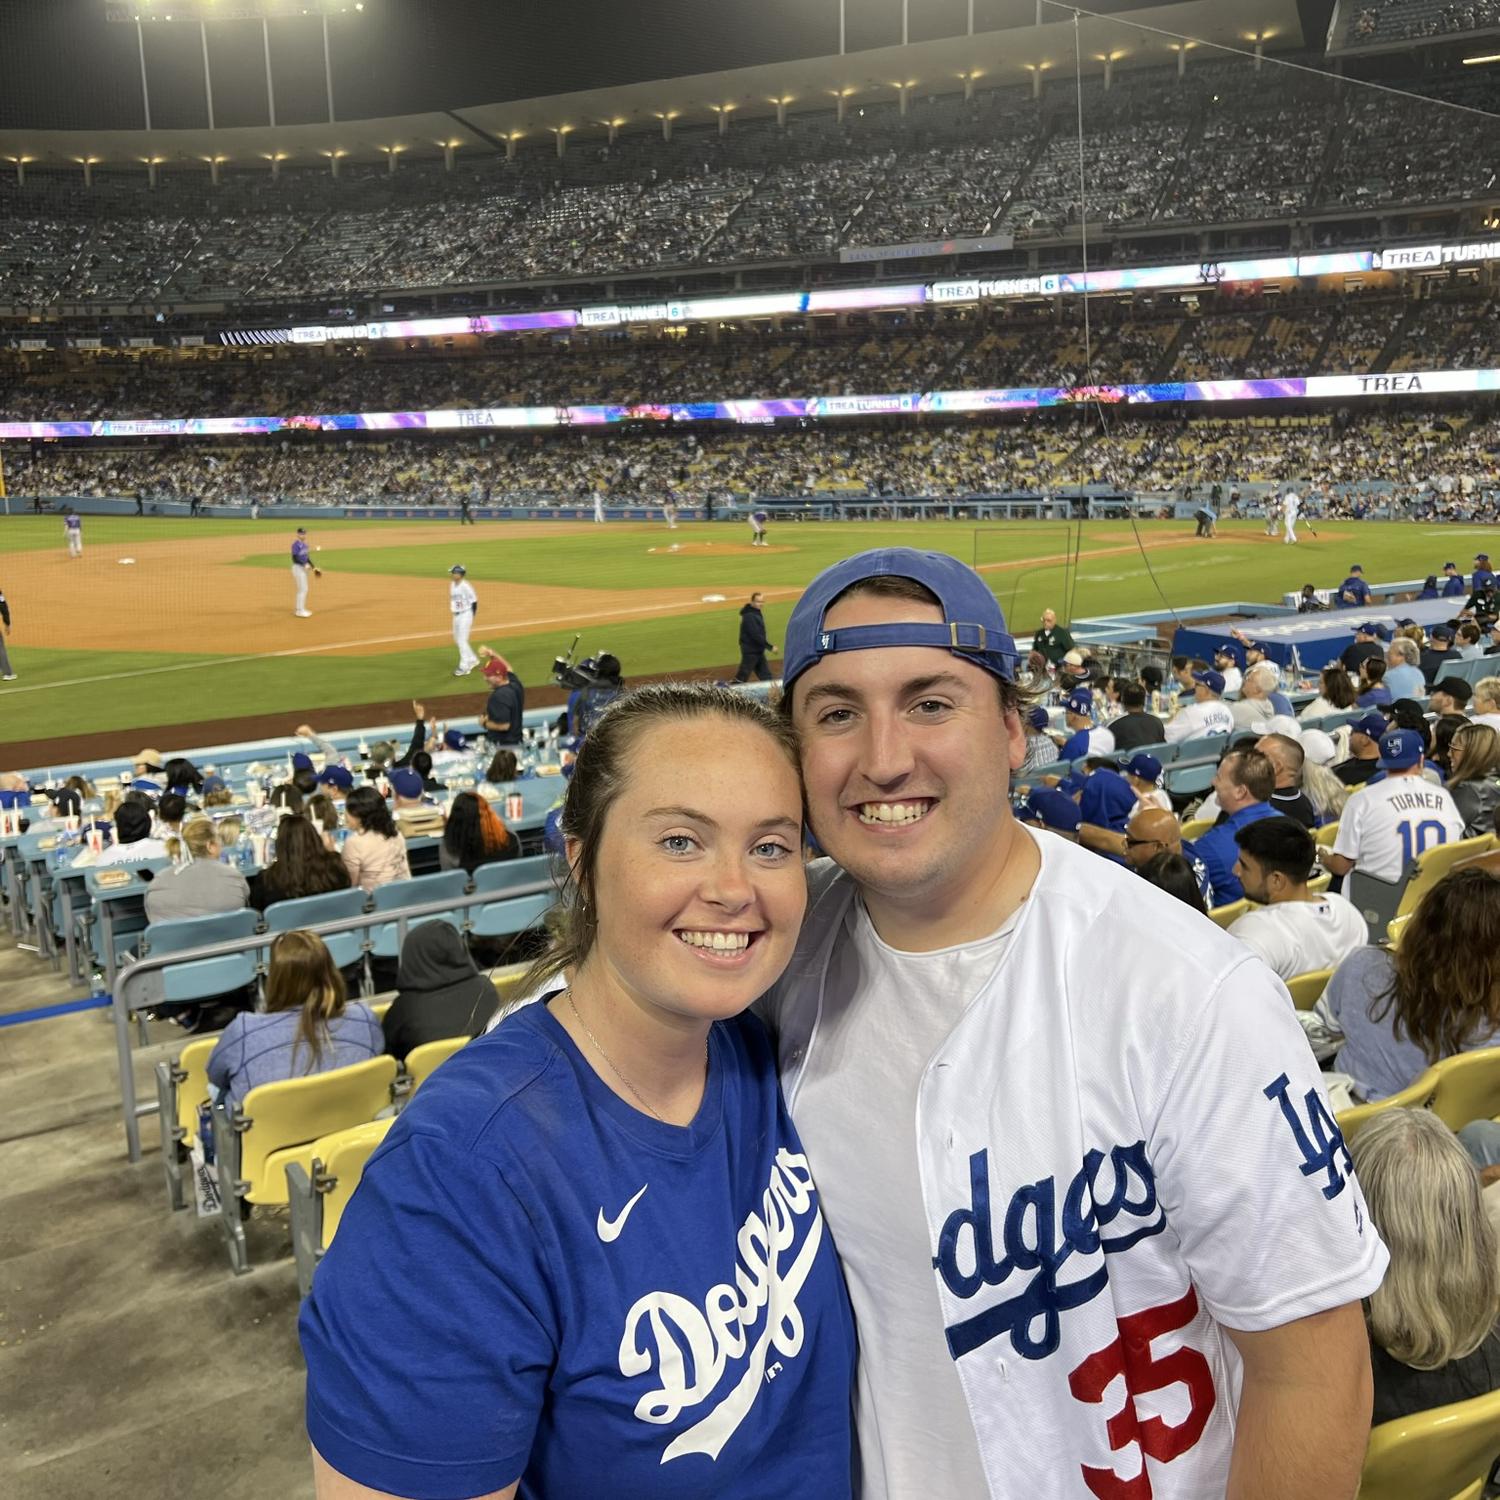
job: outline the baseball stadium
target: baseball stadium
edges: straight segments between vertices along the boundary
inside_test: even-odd
[[[0,0],[0,1491],[27,1500],[124,1494],[242,1500],[662,1500],[789,1495],[819,1500],[1492,1500],[1500,1495],[1500,827],[1500,517],[1500,4],[1495,0],[699,0]]]

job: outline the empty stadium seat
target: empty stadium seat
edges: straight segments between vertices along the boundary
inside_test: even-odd
[[[175,1060],[163,1059],[156,1064],[156,1073],[162,1158],[170,1208],[175,1211],[186,1207],[182,1153],[191,1150],[197,1142],[199,1106],[208,1101],[209,1091],[206,1064],[219,1038],[215,1035],[195,1039],[186,1045]]]
[[[545,854],[481,865],[473,872],[472,889],[477,894],[502,894],[539,880],[550,879],[553,874],[552,856]]]
[[[1409,870],[1397,883],[1380,880],[1356,867],[1346,878],[1344,893],[1365,919],[1369,932],[1369,941],[1377,943],[1390,922],[1398,914],[1409,876]]]
[[[1375,1426],[1371,1432],[1357,1500],[1481,1500],[1489,1474],[1500,1456],[1500,1392],[1496,1392]]]
[[[511,937],[540,925],[546,914],[556,902],[555,896],[550,892],[529,896],[515,897],[473,908],[471,931],[475,937],[491,939]]]
[[[367,893],[357,888],[273,903],[266,908],[264,914],[266,927],[272,934],[311,927],[319,923],[352,919],[364,913],[369,902]],[[357,928],[352,930],[324,935],[323,940],[338,968],[346,970],[363,961],[366,934]]]
[[[168,965],[159,972],[161,997],[151,996],[151,1003],[181,1004],[208,999],[253,985],[258,975],[255,951],[248,949],[244,952]],[[248,910],[154,923],[145,927],[141,956],[157,958],[177,952],[252,937],[258,929],[257,913]],[[156,985],[150,984],[147,991],[155,991]]]
[[[293,1160],[286,1165],[287,1191],[291,1224],[291,1236],[300,1292],[304,1297],[310,1292],[314,1269],[334,1238],[344,1210],[360,1180],[365,1164],[384,1139],[393,1121],[389,1118],[368,1122],[325,1136],[312,1144],[308,1164]]]
[[[1410,919],[1410,915],[1393,918],[1387,925],[1386,934],[1389,945],[1393,948],[1398,946],[1402,932]]]
[[[250,1091],[240,1107],[222,1099],[213,1109],[216,1160],[221,1196],[220,1220],[226,1236],[232,1269],[238,1274],[249,1269],[248,1252],[242,1221],[242,1205],[286,1203],[286,1165],[292,1161],[310,1162],[310,1145],[324,1135],[370,1121],[391,1105],[396,1066],[394,1058],[383,1056],[323,1073],[262,1085]]]
[[[390,882],[375,889],[372,900],[372,912],[387,912],[402,907],[460,897],[467,893],[469,878],[465,871],[457,870]],[[387,922],[373,928],[369,949],[372,957],[391,960],[399,957],[400,923]],[[411,925],[440,920],[462,930],[465,924],[466,911],[459,909],[451,912],[433,913],[412,919]]]
[[[1191,842],[1211,830],[1215,825],[1213,819],[1192,819],[1182,824],[1181,833],[1184,840]]]

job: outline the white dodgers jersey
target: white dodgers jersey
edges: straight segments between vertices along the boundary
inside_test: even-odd
[[[1369,783],[1349,797],[1335,836],[1334,852],[1354,860],[1361,872],[1394,884],[1417,857],[1431,848],[1459,841],[1463,837],[1464,819],[1448,790],[1419,776],[1402,776]]]
[[[1036,831],[1042,869],[991,972],[923,1071],[912,1124],[932,1258],[908,1274],[935,1277],[947,1352],[958,1373],[991,1496],[1018,1500],[1219,1500],[1227,1485],[1243,1370],[1226,1328],[1258,1332],[1358,1300],[1379,1286],[1388,1256],[1371,1223],[1313,1058],[1282,983],[1239,943],[1129,872],[1055,836]],[[843,873],[817,865],[807,923],[791,968],[769,1000],[788,1104],[819,1178],[830,1228],[839,1242],[838,1187],[819,1164],[817,1144],[837,1105],[798,1104],[801,1081],[823,1077],[819,1029],[859,1025],[859,998],[825,995],[833,949],[855,890]],[[838,1084],[860,1089],[857,1065]],[[828,1101],[838,1090],[807,1091]]]

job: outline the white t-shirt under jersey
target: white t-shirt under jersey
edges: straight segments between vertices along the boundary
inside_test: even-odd
[[[983,1466],[955,1365],[944,1346],[944,1321],[934,1279],[896,1269],[929,1264],[932,1256],[914,1130],[919,1084],[927,1064],[995,968],[1015,919],[984,940],[930,953],[904,953],[881,941],[861,901],[854,901],[844,919],[844,940],[832,962],[825,997],[825,1071],[804,1084],[804,1109],[840,1121],[840,1128],[820,1135],[820,1190],[844,1267],[859,1334],[857,1410],[863,1500],[907,1500],[920,1495],[982,1498],[987,1492]]]
[[[1420,777],[1398,776],[1365,785],[1345,806],[1333,847],[1335,853],[1355,861],[1360,872],[1391,883],[1399,881],[1411,860],[1431,848],[1460,840],[1465,821],[1447,790]]]
[[[1369,942],[1366,920],[1347,898],[1331,892],[1315,901],[1286,901],[1247,912],[1228,927],[1229,933],[1252,949],[1283,981],[1305,972],[1336,967],[1349,953]]]

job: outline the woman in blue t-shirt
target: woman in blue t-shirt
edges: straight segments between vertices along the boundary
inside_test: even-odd
[[[848,1302],[815,1185],[779,1091],[772,1047],[748,1008],[790,961],[805,907],[800,786],[791,731],[765,706],[728,690],[680,685],[649,686],[620,699],[591,727],[568,790],[562,824],[571,876],[555,943],[526,986],[538,997],[450,1059],[401,1116],[367,1167],[301,1316],[308,1372],[307,1417],[322,1500],[388,1494],[444,1500],[478,1497],[698,1497],[849,1496],[854,1338]]]

